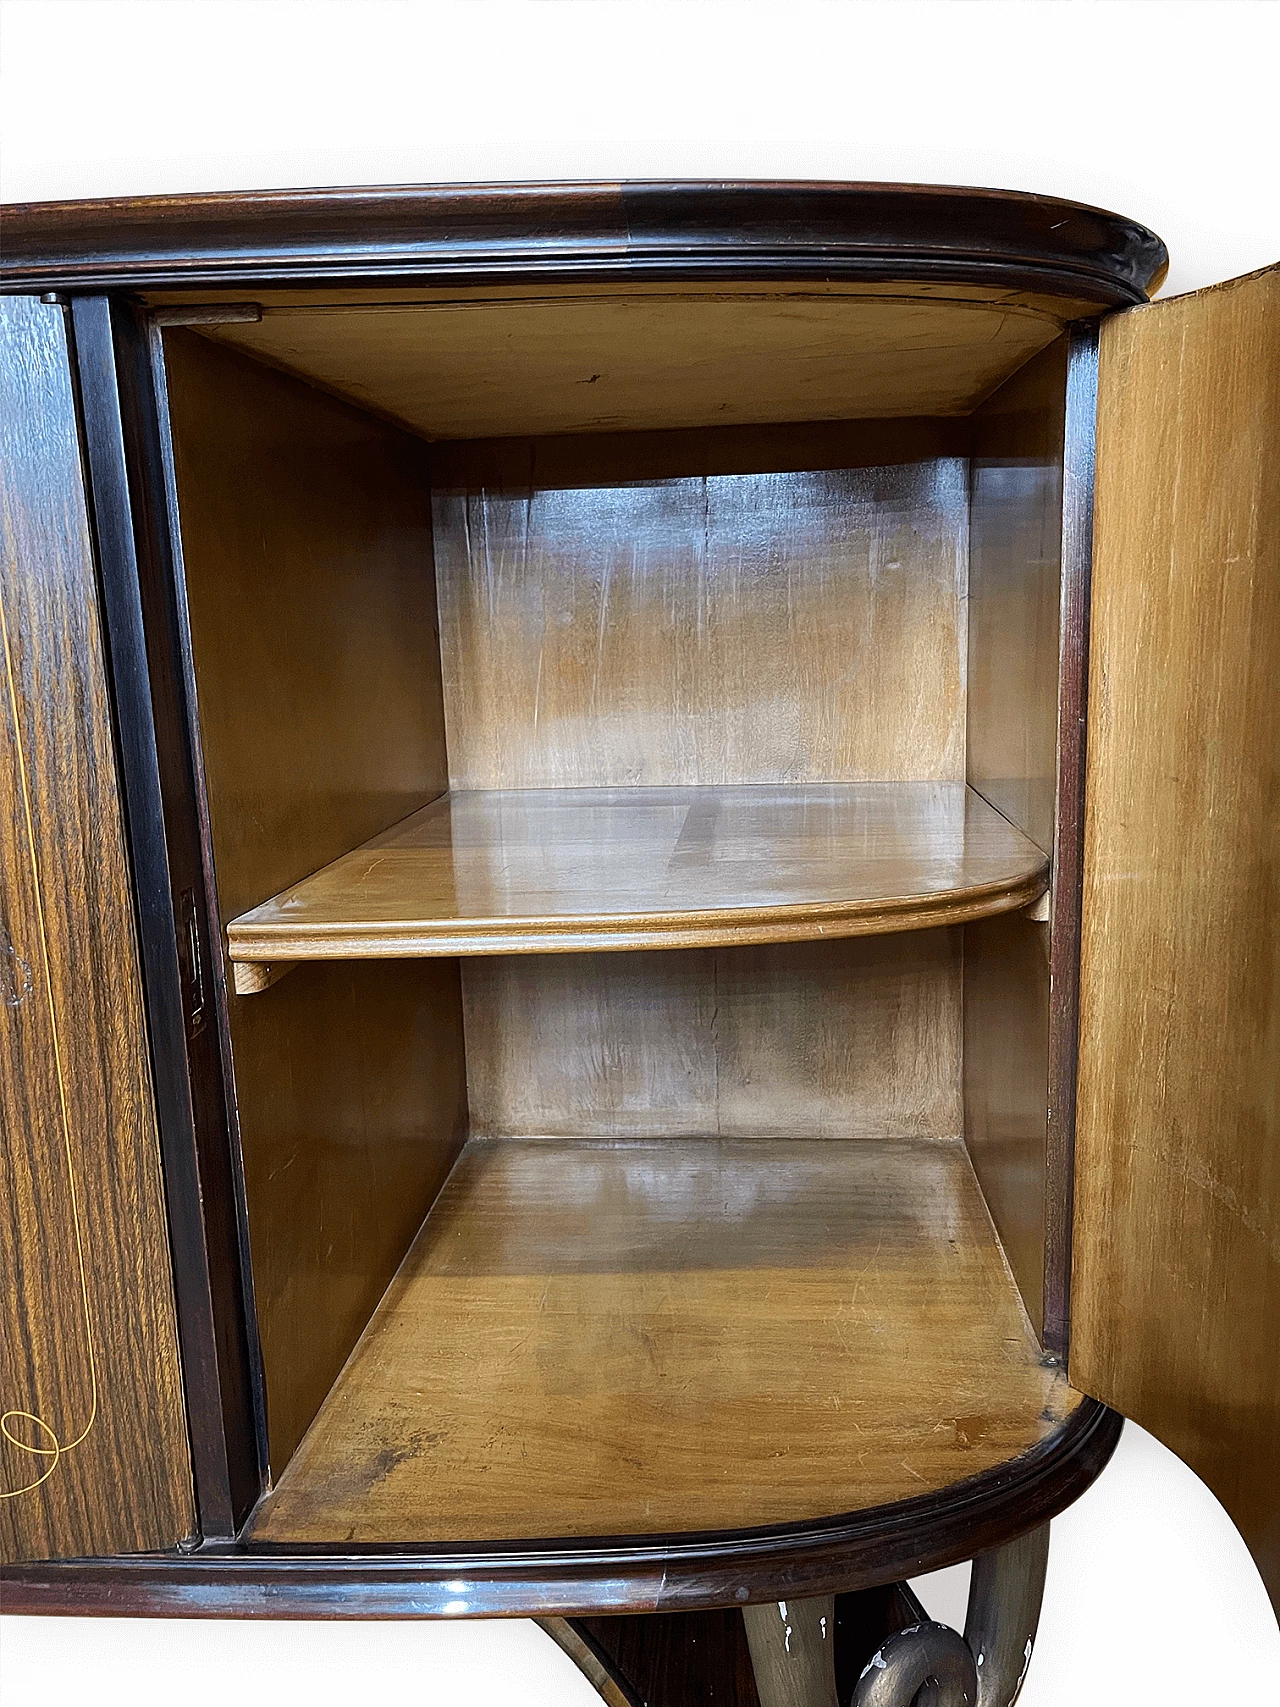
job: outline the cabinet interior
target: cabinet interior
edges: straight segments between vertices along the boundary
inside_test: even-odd
[[[274,1483],[251,1528],[261,1541],[382,1544],[736,1529],[810,1519],[925,1494],[1030,1450],[1076,1400],[1039,1340],[1046,1245],[1063,1236],[1045,1206],[1049,968],[1043,905],[1053,845],[1057,752],[1062,440],[1069,303],[957,287],[651,288],[623,290],[268,293],[259,318],[164,332],[168,417]]]

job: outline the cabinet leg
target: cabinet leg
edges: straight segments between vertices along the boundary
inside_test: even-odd
[[[888,1638],[866,1666],[853,1691],[850,1707],[974,1707],[979,1694],[974,1657],[960,1634],[945,1624],[930,1621],[901,1629]]]
[[[838,1707],[834,1657],[835,1596],[743,1607],[742,1612],[761,1707]]]
[[[1049,1545],[1048,1524],[974,1561],[964,1638],[943,1624],[928,1622],[897,1631],[880,1646],[855,1686],[850,1707],[1014,1707],[1029,1666],[1042,1602]]]
[[[1029,1666],[1040,1614],[1048,1557],[1050,1530],[1048,1524],[974,1561],[964,1637],[976,1660],[978,1683],[977,1707],[1013,1707]]]

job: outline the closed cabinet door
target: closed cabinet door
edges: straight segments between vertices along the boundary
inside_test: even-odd
[[[1237,1522],[1280,1603],[1280,267],[1110,318],[1101,332],[1088,739],[1070,1373],[1074,1383],[1154,1431],[1205,1479]]]
[[[92,550],[63,311],[30,298],[0,297],[0,450],[3,456],[3,558],[0,564],[0,636],[3,642],[0,735],[0,1557],[5,1562],[171,1548],[195,1528],[162,1181]]]

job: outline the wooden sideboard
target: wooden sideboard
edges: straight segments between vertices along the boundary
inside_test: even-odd
[[[882,1640],[904,1679],[1033,1632],[1046,1523],[1096,1477],[1128,1415],[1168,1442],[1219,1494],[1280,1594],[1280,946],[1280,269],[1155,304],[1165,249],[1137,223],[1045,197],[879,184],[608,184],[264,193],[4,209],[4,410],[3,1097],[5,1183],[0,1536],[12,1609],[229,1616],[540,1616],[614,1703],[630,1701],[685,1614],[763,1701],[834,1701],[835,1681],[788,1682],[760,1606],[812,1606],[848,1699],[852,1660]],[[909,1654],[906,1575],[981,1555],[968,1646]]]

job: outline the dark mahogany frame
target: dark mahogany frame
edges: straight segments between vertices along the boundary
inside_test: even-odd
[[[531,279],[566,282],[615,277],[638,279],[906,279],[999,285],[1096,300],[1101,308],[1141,303],[1163,278],[1169,257],[1161,240],[1145,227],[1101,210],[1048,197],[1002,191],[876,183],[632,182],[273,191],[19,205],[5,213],[0,289],[42,292],[393,283],[480,284]]]
[[[560,1615],[686,1610],[874,1587],[977,1555],[1036,1527],[1070,1504],[1101,1471],[1119,1436],[1121,1418],[1090,1399],[1048,1441],[1012,1463],[923,1497],[811,1523],[734,1532],[399,1549],[279,1548],[237,1541],[267,1477],[262,1392],[239,1165],[227,1106],[228,1057],[208,828],[204,821],[181,579],[175,568],[155,332],[132,292],[293,286],[613,281],[931,281],[1039,291],[1096,304],[1097,313],[1145,301],[1168,267],[1165,246],[1146,228],[1089,207],[1018,193],[889,185],[633,183],[277,192],[34,205],[4,209],[0,290],[55,295],[69,310],[139,922],[201,1542],[167,1554],[20,1564],[3,1570],[7,1610],[32,1612],[271,1617]],[[1071,328],[1065,429],[1058,821],[1052,913],[1046,1350],[1063,1357],[1067,1336],[1097,332],[1095,319]],[[214,1003],[200,1012],[189,948],[192,927]]]

